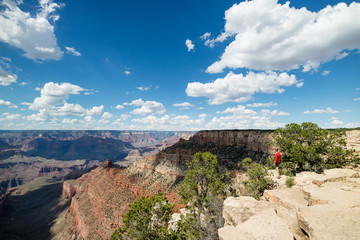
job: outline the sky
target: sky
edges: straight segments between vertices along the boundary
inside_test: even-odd
[[[360,1],[254,0],[250,1],[214,0],[164,0],[104,1],[0,0],[0,130],[64,129],[75,130],[103,129],[108,130],[136,130],[195,131],[205,129],[274,129],[290,123],[313,122],[324,128],[360,127]]]

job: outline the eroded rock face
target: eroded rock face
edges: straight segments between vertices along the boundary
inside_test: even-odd
[[[359,170],[347,169],[332,169],[330,170],[325,170],[324,174],[320,174],[305,172],[298,174],[295,178],[295,186],[291,188],[285,188],[285,175],[280,179],[273,178],[279,183],[278,188],[273,190],[266,190],[263,197],[260,201],[247,197],[241,197],[237,198],[231,197],[225,200],[223,215],[225,219],[225,227],[218,230],[220,239],[323,239],[358,239],[360,234],[360,191]],[[277,227],[271,227],[275,222]]]
[[[76,180],[65,181],[63,185],[63,195],[72,200],[68,211],[59,217],[52,229],[55,240],[70,237],[74,239],[108,239],[116,228],[122,223],[121,215],[128,211],[128,205],[134,202],[141,196],[147,196],[154,195],[161,191],[165,193],[170,202],[176,203],[175,212],[185,206],[179,204],[179,198],[177,191],[179,185],[186,175],[186,161],[191,160],[196,152],[210,151],[218,156],[220,165],[232,169],[236,168],[238,162],[252,154],[260,159],[268,155],[262,151],[267,149],[269,132],[253,131],[256,135],[252,136],[252,131],[226,131],[225,135],[218,131],[205,131],[197,134],[188,140],[182,140],[170,147],[159,153],[136,162],[126,169],[121,169],[114,166],[100,167]],[[255,146],[256,143],[262,145],[256,149],[247,145]],[[211,132],[216,136],[211,138]]]

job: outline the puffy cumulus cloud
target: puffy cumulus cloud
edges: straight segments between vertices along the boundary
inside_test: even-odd
[[[191,40],[189,39],[188,38],[185,42],[186,47],[187,45],[188,51],[189,52],[191,51],[195,49],[193,48],[195,47]]]
[[[125,71],[123,72],[127,75],[130,75],[132,73],[129,71]]]
[[[141,118],[137,118],[130,120],[136,124],[130,125],[131,129],[138,130],[144,129],[149,130],[185,130],[183,129],[190,130],[197,130],[201,129],[201,126],[204,121],[204,118],[195,119],[191,119],[188,115],[169,115],[167,114],[160,117],[157,117],[153,115]]]
[[[42,122],[48,122],[57,123],[60,121],[59,117],[76,116],[87,117],[90,122],[92,116],[98,116],[102,114],[104,107],[103,105],[93,107],[89,109],[86,109],[79,104],[69,103],[68,104],[67,99],[72,95],[77,95],[86,90],[79,86],[68,83],[64,83],[60,84],[51,82],[44,84],[44,87],[40,89],[40,96],[34,99],[33,103],[20,103],[23,105],[27,105],[30,110],[38,111],[38,113],[27,116],[27,120],[31,121]]]
[[[246,107],[255,107],[253,108],[262,107],[268,107],[275,106],[279,105],[276,103],[270,102],[268,103],[257,103],[247,104]]]
[[[20,114],[14,114],[6,113],[2,115],[6,116],[4,118],[0,118],[0,121],[14,121],[23,119],[23,116]]]
[[[305,114],[334,114],[339,112],[336,110],[334,110],[330,107],[325,108],[327,109],[315,109],[312,111],[308,110],[303,113]]]
[[[331,71],[327,70],[324,70],[321,74],[321,75],[326,76],[329,74],[330,74]]]
[[[17,77],[17,75],[6,72],[0,65],[0,85],[4,86],[8,86],[13,83],[16,83]]]
[[[59,15],[55,14],[55,11],[63,5],[56,3],[50,0],[40,0],[38,10],[35,15],[32,16],[29,12],[22,11],[19,7],[22,1],[3,0],[0,4],[0,40],[24,51],[24,56],[30,59],[48,60],[49,59],[58,60],[62,58],[63,53],[58,46],[56,37],[54,33],[54,28],[52,24],[59,19]]]
[[[17,108],[19,107],[13,104],[9,101],[7,101],[0,99],[0,106],[5,106],[9,108]]]
[[[271,111],[269,110],[264,110],[264,109],[260,111],[261,114],[265,116],[288,116],[289,114],[289,113],[276,110]]]
[[[226,68],[244,68],[260,70],[286,70],[302,68],[304,72],[318,68],[320,64],[335,59],[340,59],[347,56],[351,50],[360,49],[360,3],[354,2],[348,6],[344,3],[340,3],[334,6],[329,5],[317,12],[312,12],[304,8],[298,9],[289,6],[290,2],[279,4],[277,0],[253,0],[235,4],[225,12],[225,22],[224,32],[215,39],[209,39],[204,43],[210,46],[217,42],[222,42],[230,36],[235,36],[234,40],[228,45],[219,60],[208,67],[207,72],[212,73],[222,72]]]
[[[123,106],[119,104],[120,105],[118,105],[114,108],[119,109],[124,109],[124,106]]]
[[[277,74],[276,72],[258,73],[250,72],[246,75],[240,74],[235,74],[231,72],[223,78],[218,78],[213,82],[204,84],[197,82],[189,83],[186,90],[187,96],[198,97],[205,97],[209,98],[208,103],[212,105],[218,105],[227,102],[244,102],[249,100],[253,94],[257,92],[270,93],[274,93],[276,92],[281,93],[285,90],[281,86],[289,86],[299,83],[294,75],[289,75],[286,73]]]
[[[110,119],[114,117],[114,115],[108,112],[104,112],[102,116],[102,119]]]
[[[81,105],[77,104],[73,104],[65,103],[62,107],[56,108],[56,111],[50,111],[50,112],[52,116],[82,116],[84,115],[86,111]]]
[[[80,123],[84,122],[78,119],[73,119],[65,118],[67,119],[63,119],[61,122],[64,124],[74,124]]]
[[[185,102],[181,103],[176,103],[172,105],[175,107],[180,107],[180,109],[190,109],[188,108],[196,106],[192,104],[191,104],[188,102]]]
[[[86,110],[86,115],[92,116],[97,115],[101,115],[102,111],[103,113],[104,106],[102,105],[98,106],[99,107],[95,106],[92,108],[88,110]]]
[[[81,91],[85,91],[85,89],[84,89],[79,86],[68,83],[64,83],[60,84],[51,82],[47,82],[44,86],[40,91],[41,93],[40,97],[35,98],[34,103],[30,104],[29,109],[34,110],[39,110],[45,108],[50,108],[65,103],[67,98],[72,94],[80,94]]]
[[[134,100],[130,103],[124,103],[124,105],[129,105],[138,106],[142,106],[139,108],[137,108],[132,111],[131,110],[131,114],[143,115],[147,115],[155,113],[158,114],[163,114],[167,111],[166,110],[163,105],[164,104],[154,101],[147,101],[145,102],[141,99],[136,99],[138,100]]]
[[[65,47],[67,51],[67,55],[68,54],[76,56],[81,56],[81,53],[77,51],[72,47]]]
[[[253,127],[257,128],[266,129],[273,129],[279,127],[285,126],[285,123],[279,122],[275,122],[271,121],[271,116],[276,116],[278,112],[274,112],[274,114],[265,114],[257,112],[251,109],[247,109],[245,106],[239,105],[237,107],[229,108],[221,112],[217,112],[217,114],[228,114],[221,117],[215,117],[206,125],[207,129],[248,129]]]
[[[201,40],[206,40],[210,38],[211,34],[210,32],[207,32],[205,33],[201,36],[200,37]]]

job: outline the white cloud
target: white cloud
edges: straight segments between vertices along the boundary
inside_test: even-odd
[[[354,98],[353,101],[360,101],[360,98]]]
[[[332,71],[326,70],[321,73],[323,76],[326,76]]]
[[[123,106],[119,104],[120,105],[118,105],[114,108],[119,109],[123,109],[125,107]]]
[[[130,75],[132,73],[129,71],[125,71],[123,72],[127,75]]]
[[[13,83],[15,83],[17,79],[17,75],[13,74],[11,74],[7,72],[0,66],[0,85],[4,86],[8,86]]]
[[[103,105],[99,105],[101,106],[96,107],[98,106],[95,106],[91,109],[90,110],[86,110],[86,115],[91,116],[97,115],[101,115],[102,111],[103,111],[104,107]]]
[[[185,43],[188,49],[188,53],[189,52],[192,50],[194,50],[194,45],[191,40],[187,39]]]
[[[45,60],[49,59],[58,60],[62,58],[63,53],[58,46],[56,37],[54,33],[54,26],[49,22],[54,22],[59,19],[59,15],[55,14],[56,9],[60,8],[62,4],[53,3],[51,0],[40,0],[38,10],[35,15],[32,16],[29,12],[24,12],[18,7],[23,1],[17,1],[5,0],[0,3],[1,10],[0,13],[0,40],[11,45],[21,49],[25,52],[24,56],[30,59],[36,59]]]
[[[151,89],[150,87],[136,87],[138,90],[143,91],[147,91]]]
[[[114,117],[114,115],[108,112],[104,112],[102,116],[102,119],[110,119]]]
[[[271,122],[271,117],[277,114],[274,112],[269,113],[271,114],[264,115],[255,111],[251,109],[247,109],[241,105],[236,106],[238,107],[228,108],[222,112],[218,112],[218,114],[229,114],[221,117],[215,117],[206,125],[207,129],[248,129],[253,127],[257,128],[266,129],[273,129],[279,127],[285,126],[285,123],[279,122]]]
[[[17,108],[19,107],[13,104],[9,101],[7,101],[0,99],[0,106],[5,106],[9,108]]]
[[[166,114],[166,115],[159,117],[152,115],[143,118],[133,119],[131,121],[137,124],[130,127],[135,130],[142,130],[140,129],[152,130],[199,130],[204,120],[203,118],[197,119],[192,119],[186,115],[170,115]]]
[[[191,104],[188,102],[185,102],[181,103],[177,103],[172,105],[175,107],[180,107],[180,109],[190,109],[188,108],[196,106],[192,104]]]
[[[31,105],[30,103],[29,109],[34,110],[39,110],[45,108],[51,108],[58,105],[65,104],[67,98],[72,94],[80,94],[80,92],[86,90],[79,86],[68,83],[64,83],[60,84],[51,82],[47,82],[41,90],[41,94],[39,98],[38,96]]]
[[[50,109],[49,113],[53,116],[82,116],[84,115],[86,111],[81,105],[77,104],[73,104],[65,103],[62,107],[56,108],[56,111],[51,111]]]
[[[78,119],[73,119],[65,118],[67,119],[63,119],[61,122],[65,124],[73,124],[79,123],[83,122]]]
[[[270,103],[259,103],[247,104],[246,107],[255,107],[253,108],[262,107],[267,107],[276,106],[279,104],[272,102],[268,102]]]
[[[90,118],[91,116],[100,115],[103,113],[104,105],[96,106],[90,109],[86,109],[78,104],[68,103],[67,100],[71,95],[77,95],[86,90],[79,86],[68,83],[63,83],[61,84],[50,82],[44,85],[40,90],[40,96],[34,99],[33,103],[27,103],[23,102],[22,105],[28,105],[29,110],[39,111],[38,113],[27,116],[28,121],[48,122],[57,123],[60,121],[57,117],[74,116],[81,116],[89,117],[84,121],[89,121],[94,118]],[[83,125],[82,127],[88,127]]]
[[[133,101],[129,104],[124,103],[124,105],[128,105],[140,106],[142,107],[134,109],[131,113],[133,114],[142,115],[146,115],[155,113],[158,114],[164,114],[166,111],[162,103],[161,103],[154,101],[147,101],[145,102],[141,100],[143,99],[138,99]]]
[[[264,110],[264,109],[260,111],[261,114],[265,116],[287,116],[290,114],[286,112],[282,112],[277,110],[269,111],[271,110]]]
[[[339,112],[336,110],[334,110],[330,107],[325,108],[327,109],[315,109],[312,111],[308,111],[310,110],[305,111],[304,114],[334,114]]]
[[[81,53],[77,51],[72,47],[65,47],[67,51],[67,55],[68,54],[76,56],[81,56]]]
[[[197,82],[189,83],[186,90],[187,96],[198,97],[205,97],[209,98],[208,103],[214,105],[222,104],[226,102],[241,102],[248,101],[254,93],[258,92],[269,93],[273,93],[277,92],[280,93],[284,92],[283,86],[290,86],[299,82],[296,79],[295,75],[289,75],[286,73],[277,74],[276,72],[260,73],[249,72],[246,76],[231,72],[224,78],[219,78],[213,82],[204,84]]]
[[[284,70],[297,69],[303,66],[303,72],[318,68],[322,63],[347,56],[351,50],[360,49],[360,3],[353,2],[348,6],[344,3],[340,3],[334,6],[329,5],[318,12],[312,12],[304,8],[298,9],[289,6],[290,2],[279,4],[277,0],[253,0],[235,4],[225,12],[225,31],[216,38],[207,40],[207,45],[211,46],[215,43],[223,41],[231,36],[235,36],[234,40],[227,46],[219,61],[215,62],[206,70],[210,73],[220,73],[226,68],[244,68],[260,70]]]
[[[302,87],[304,83],[301,81],[302,82],[298,82],[296,85],[297,88],[301,88]]]
[[[199,114],[199,116],[197,117],[202,118],[206,118],[207,116],[207,114],[203,113],[204,114]]]
[[[19,120],[23,118],[22,115],[18,114],[13,114],[7,113],[2,115],[6,116],[4,118],[0,118],[1,121],[14,121]]]
[[[207,40],[211,35],[211,33],[209,32],[204,33],[202,36],[200,36],[201,41],[202,40]]]
[[[86,122],[95,122],[96,121],[90,114],[89,116],[85,116],[84,119]]]

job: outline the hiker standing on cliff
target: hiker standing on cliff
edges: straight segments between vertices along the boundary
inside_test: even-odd
[[[274,164],[276,168],[276,171],[278,175],[277,178],[281,178],[281,176],[279,170],[279,165],[281,161],[281,154],[277,151],[280,149],[276,148],[275,151],[275,159]]]

